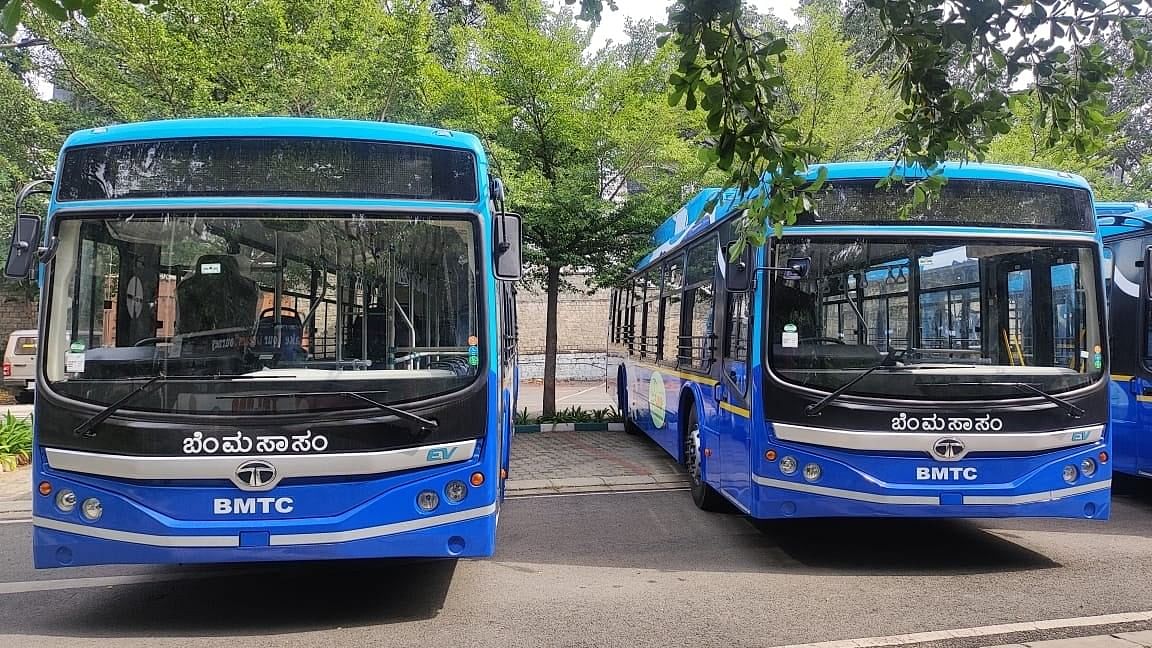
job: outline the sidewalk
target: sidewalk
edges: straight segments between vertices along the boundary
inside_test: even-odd
[[[1140,631],[1107,635],[1100,635],[1085,637],[1050,640],[991,646],[985,648],[1135,648],[1139,647],[1148,648],[1152,647],[1152,631]]]
[[[15,404],[11,405],[0,405],[0,417],[2,417],[5,412],[9,413],[15,417],[20,419],[30,417],[33,411],[33,405],[29,404],[25,405],[19,404]]]
[[[23,466],[14,471],[0,472],[0,519],[7,517],[24,517],[31,509],[32,477],[31,466]]]

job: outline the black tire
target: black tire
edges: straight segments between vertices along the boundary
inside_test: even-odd
[[[32,404],[34,401],[34,392],[30,390],[20,390],[14,394],[14,398],[18,404]]]
[[[700,450],[701,439],[699,422],[694,407],[690,404],[686,415],[683,438],[684,458],[684,464],[689,476],[691,493],[694,503],[702,510],[712,512],[725,512],[730,510],[729,505],[719,493],[702,479],[702,458]]]
[[[642,431],[632,420],[629,413],[627,389],[626,374],[622,367],[618,373],[617,384],[617,406],[621,416],[624,421],[624,430],[627,434],[634,435],[639,435]]]

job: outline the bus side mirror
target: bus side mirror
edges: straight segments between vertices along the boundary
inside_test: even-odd
[[[40,252],[39,248],[41,236],[41,222],[39,217],[31,215],[18,215],[13,231],[8,258],[5,269],[5,277],[13,279],[22,279],[27,278]]]
[[[495,274],[498,279],[516,281],[522,277],[522,220],[519,214],[505,212],[496,216],[494,232],[494,256]]]
[[[786,266],[782,271],[782,278],[785,280],[800,280],[806,278],[809,274],[811,263],[810,257],[795,257],[787,259]]]
[[[726,256],[725,287],[728,292],[745,292],[749,289],[752,272],[752,247],[746,244],[737,258],[733,261],[730,256]],[[731,244],[725,250],[725,255],[730,255]]]

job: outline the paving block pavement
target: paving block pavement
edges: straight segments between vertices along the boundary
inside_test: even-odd
[[[595,490],[618,490],[677,487],[686,483],[686,477],[681,467],[662,449],[645,436],[610,431],[590,432],[547,432],[518,434],[514,436],[511,449],[511,463],[507,487],[509,494],[534,494],[548,492],[577,492]]]

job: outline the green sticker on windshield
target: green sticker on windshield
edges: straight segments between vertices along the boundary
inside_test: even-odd
[[[81,353],[85,352],[86,347],[83,341],[74,341],[70,346],[69,351],[75,353]]]

